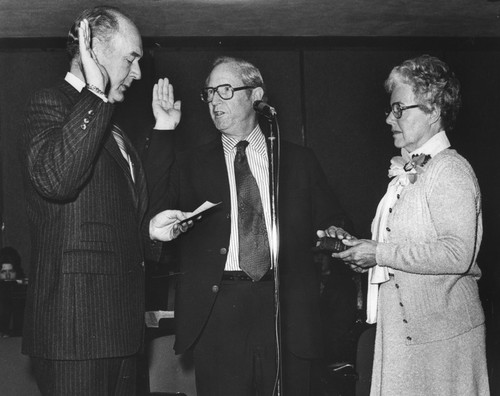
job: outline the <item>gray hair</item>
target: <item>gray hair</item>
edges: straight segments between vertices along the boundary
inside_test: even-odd
[[[249,62],[245,60],[238,58],[226,56],[221,56],[216,58],[212,64],[212,70],[217,66],[221,64],[232,64],[236,67],[244,85],[248,86],[257,87],[262,87],[265,96],[266,90],[264,81],[260,71],[256,66]],[[208,83],[209,77],[208,75],[205,82]]]
[[[406,84],[412,87],[413,92],[423,111],[429,113],[436,108],[440,109],[441,127],[446,131],[453,129],[461,103],[460,88],[460,84],[454,73],[450,69],[448,65],[436,57],[428,55],[424,55],[404,61],[401,65],[394,67],[385,83],[385,89],[390,94],[398,84]]]
[[[68,34],[66,49],[68,55],[71,60],[79,55],[79,42],[78,29],[82,20],[87,19],[89,23],[90,30],[93,38],[98,38],[102,41],[105,42],[110,40],[113,34],[119,31],[119,23],[122,18],[133,24],[132,20],[125,14],[116,7],[108,6],[98,6],[96,7],[87,9],[81,12],[79,16],[75,20]]]

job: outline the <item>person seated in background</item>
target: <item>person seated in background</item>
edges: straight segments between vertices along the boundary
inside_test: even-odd
[[[0,337],[5,338],[20,333],[22,326],[22,319],[24,307],[25,288],[24,273],[21,264],[21,259],[17,250],[12,247],[5,247],[0,250]]]

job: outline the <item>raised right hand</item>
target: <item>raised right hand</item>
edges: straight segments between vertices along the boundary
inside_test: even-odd
[[[174,92],[173,87],[168,78],[160,78],[153,88],[152,101],[152,109],[156,122],[154,128],[161,130],[171,130],[176,128],[180,121],[181,117],[181,100],[174,101]]]

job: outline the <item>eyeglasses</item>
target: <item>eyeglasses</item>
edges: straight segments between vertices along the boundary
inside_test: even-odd
[[[251,86],[247,86],[233,87],[229,84],[223,84],[216,87],[206,87],[201,90],[200,96],[202,101],[208,103],[212,102],[212,101],[216,92],[222,100],[228,100],[233,98],[235,90],[236,91],[247,89],[252,89],[256,87]]]
[[[392,103],[390,108],[385,112],[386,116],[386,117],[390,114],[391,110],[393,114],[396,119],[400,119],[402,116],[403,111],[407,110],[408,109],[420,107],[421,105],[417,104],[411,105],[406,106],[401,104],[400,102],[396,102]]]

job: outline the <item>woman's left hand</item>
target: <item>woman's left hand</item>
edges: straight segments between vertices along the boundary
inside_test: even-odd
[[[376,254],[377,242],[372,240],[362,239],[357,240],[353,239],[349,240],[343,240],[344,244],[350,248],[342,252],[332,254],[332,258],[337,258],[342,260],[352,268],[355,272],[366,272],[371,267],[376,266]]]

